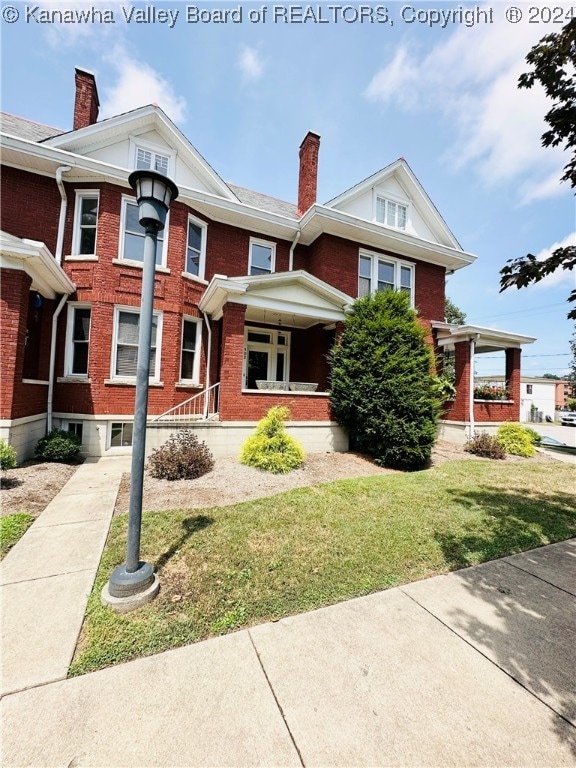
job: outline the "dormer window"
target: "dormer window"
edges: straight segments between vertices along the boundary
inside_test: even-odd
[[[136,150],[136,169],[140,170],[141,169],[146,170],[151,169],[168,176],[169,166],[169,157],[148,149],[137,147]]]
[[[407,206],[383,197],[376,197],[376,220],[381,223],[393,228],[404,230],[406,229],[407,215]]]

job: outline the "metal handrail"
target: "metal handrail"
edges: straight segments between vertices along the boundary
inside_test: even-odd
[[[191,397],[161,414],[150,419],[151,423],[163,421],[164,422],[185,422],[188,420],[208,420],[215,417],[218,412],[218,408],[219,390],[220,382],[217,382],[201,392],[197,393]]]

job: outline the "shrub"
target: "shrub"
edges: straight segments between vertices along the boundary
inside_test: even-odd
[[[49,461],[62,462],[66,462],[70,461],[76,457],[80,451],[81,445],[81,439],[73,433],[54,428],[47,435],[39,440],[35,448],[35,455]]]
[[[494,459],[505,459],[505,452],[495,436],[490,435],[485,432],[483,432],[466,441],[464,450],[479,456]]]
[[[257,425],[255,433],[248,438],[243,445],[240,457],[240,462],[275,474],[285,474],[300,466],[304,462],[305,454],[303,448],[294,438],[287,434],[284,422],[291,416],[288,408],[284,406],[278,406],[270,409]]]
[[[331,408],[335,418],[349,433],[351,447],[373,456],[376,464],[410,470],[422,468],[428,462],[436,437],[436,425],[440,404],[436,379],[432,374],[434,363],[431,349],[425,340],[426,333],[410,306],[408,297],[401,292],[383,291],[357,300],[347,318],[344,331],[330,353],[331,373]]]
[[[526,428],[518,424],[503,424],[497,429],[496,437],[506,453],[526,457],[532,457],[535,453],[534,446],[531,437]]]
[[[198,437],[189,430],[182,430],[174,434],[160,447],[154,450],[148,460],[147,469],[152,477],[169,480],[192,479],[200,477],[213,469],[214,461],[212,454],[204,442],[199,441]]]
[[[0,439],[0,470],[4,471],[15,468],[17,463],[16,460],[16,450],[11,446],[4,439]]]
[[[525,426],[523,428],[530,438],[533,445],[537,446],[541,445],[542,437],[538,432],[532,428]]]

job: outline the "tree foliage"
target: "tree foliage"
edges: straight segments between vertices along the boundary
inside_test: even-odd
[[[568,377],[568,379],[571,383],[571,395],[576,398],[576,329],[572,335],[570,342],[570,348],[572,356],[569,366],[570,370]]]
[[[446,296],[445,301],[445,322],[461,325],[465,324],[467,316],[461,309],[454,304],[450,298]]]
[[[547,35],[527,54],[526,61],[533,68],[519,77],[519,87],[530,89],[539,81],[547,96],[554,102],[545,116],[549,128],[542,135],[542,146],[547,147],[562,146],[572,154],[565,168],[561,180],[569,182],[573,189],[576,185],[576,19],[572,19],[558,32]],[[540,261],[532,254],[509,260],[501,272],[501,292],[512,286],[521,288],[541,280],[558,269],[572,270],[576,264],[576,246],[572,245],[555,249],[549,257]],[[572,290],[568,301],[576,301],[576,290]],[[576,308],[567,313],[569,318],[576,319]]]
[[[436,436],[436,424],[439,407],[438,397],[435,391],[436,380],[433,374],[433,355],[425,339],[425,331],[418,321],[405,293],[386,291],[358,299],[347,319],[344,331],[330,353],[331,373],[331,406],[335,419],[348,431],[352,447],[373,456],[378,465],[414,470],[423,467],[429,459]]]

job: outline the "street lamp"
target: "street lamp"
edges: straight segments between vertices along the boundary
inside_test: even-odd
[[[128,180],[135,193],[139,209],[139,222],[145,231],[141,304],[139,323],[136,387],[134,416],[130,498],[126,561],[114,570],[102,593],[102,601],[119,611],[129,611],[154,598],[159,589],[159,582],[151,564],[140,561],[140,543],[147,413],[154,290],[156,252],[158,232],[164,229],[167,213],[171,203],[178,195],[178,189],[174,182],[160,173],[150,170],[138,170],[131,173]]]

